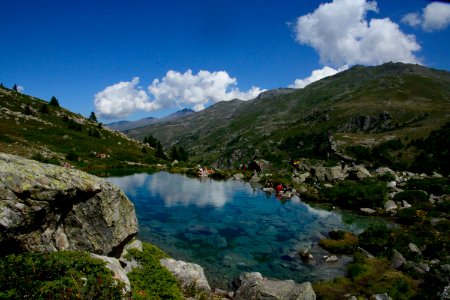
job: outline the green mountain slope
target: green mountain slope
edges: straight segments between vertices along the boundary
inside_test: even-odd
[[[151,134],[160,140],[165,146],[179,145],[188,149],[192,158],[200,161],[215,162],[219,165],[235,165],[256,154],[260,157],[275,162],[302,157],[326,158],[337,153],[342,157],[351,156],[357,158],[361,151],[370,151],[377,147],[384,151],[384,144],[394,141],[402,145],[401,149],[389,149],[391,163],[401,167],[410,166],[420,151],[417,147],[407,147],[412,141],[427,137],[431,131],[441,128],[450,118],[450,73],[415,65],[396,63],[388,63],[374,67],[356,66],[346,71],[319,81],[299,90],[277,90],[264,93],[254,100],[244,102],[237,100],[218,103],[202,111],[174,121],[160,123],[127,132],[130,136],[140,139]]]
[[[143,144],[120,133],[107,128],[78,114],[73,113],[59,106],[51,105],[48,102],[1,87],[0,92],[0,151],[55,164],[62,164],[67,162],[79,168],[86,170],[128,166],[132,163],[152,163],[157,161],[154,156],[154,150],[143,146]]]

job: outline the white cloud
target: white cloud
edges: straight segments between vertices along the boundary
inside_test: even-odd
[[[213,72],[205,71],[200,71],[194,75],[191,70],[182,73],[171,70],[160,80],[156,78],[148,88],[149,92],[153,95],[155,103],[163,107],[192,107],[196,110],[203,110],[206,104],[231,100],[236,98],[242,100],[247,100],[252,99],[259,95],[263,90],[257,87],[253,87],[249,90],[245,92],[240,91],[236,86],[237,83],[236,78],[231,78],[226,71]]]
[[[438,2],[434,2],[427,5],[422,11],[422,15],[416,12],[410,13],[406,15],[402,18],[402,22],[414,27],[421,26],[423,30],[431,32],[432,31],[441,30],[445,28],[450,25],[450,4],[446,3]]]
[[[17,90],[18,92],[22,93],[26,90],[25,89],[23,86],[19,85],[17,85]]]
[[[430,31],[443,29],[450,24],[450,4],[439,2],[433,2],[427,6],[424,10],[423,16],[424,20],[423,26],[424,30]]]
[[[296,79],[294,83],[288,87],[295,88],[303,88],[308,85],[323,78],[337,74],[337,73],[348,69],[348,66],[344,66],[340,68],[336,69],[332,68],[328,66],[326,66],[321,69],[316,70],[312,71],[311,75],[308,77],[304,79]]]
[[[135,77],[129,82],[120,82],[106,88],[101,92],[97,93],[95,96],[95,106],[99,116],[107,119],[122,118],[126,117],[137,110],[144,110],[149,111],[158,109],[157,105],[149,101],[149,98],[145,91],[138,87],[139,82],[139,78]]]
[[[223,71],[214,72],[204,71],[200,71],[194,75],[190,69],[184,73],[171,70],[161,79],[154,79],[151,85],[148,86],[148,92],[139,87],[139,78],[135,77],[131,82],[120,82],[106,88],[95,95],[95,106],[100,117],[112,119],[117,118],[124,118],[138,110],[150,111],[154,111],[165,108],[192,108],[197,111],[204,109],[206,105],[222,101],[228,101],[236,98],[242,100],[248,100],[253,99],[259,95],[263,90],[257,87],[253,87],[247,91],[241,91],[236,87],[237,83],[236,79],[229,76],[227,72]]]
[[[398,25],[387,18],[367,20],[367,12],[378,12],[376,1],[368,2],[364,0],[335,0],[330,3],[322,4],[313,12],[298,18],[294,27],[297,41],[302,44],[309,45],[318,51],[322,63],[326,64],[330,63],[335,66],[351,65],[356,64],[375,65],[391,61],[414,63],[419,61],[412,52],[420,50],[420,46],[416,41],[414,35],[406,35],[400,30]]]
[[[423,20],[421,16],[417,13],[409,13],[403,17],[401,21],[413,27],[415,27],[422,24]]]

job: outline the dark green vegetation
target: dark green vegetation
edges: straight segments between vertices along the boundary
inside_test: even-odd
[[[282,162],[302,157],[340,159],[342,154],[374,166],[383,165],[402,170],[408,169],[428,173],[435,169],[447,175],[450,171],[448,155],[449,128],[447,115],[450,110],[450,73],[415,65],[396,63],[389,63],[373,67],[356,66],[346,71],[314,83],[301,90],[285,89],[269,91],[250,101],[233,100],[228,102],[220,102],[200,112],[176,119],[130,130],[127,134],[140,139],[150,134],[157,138],[166,146],[183,146],[195,162],[215,163],[220,167],[232,167],[237,168],[239,164],[248,162],[256,155],[280,166]]]
[[[103,127],[101,123],[98,123],[94,112],[87,118],[71,112],[61,107],[55,96],[48,102],[4,88],[0,88],[0,151],[34,159],[48,163],[60,164],[67,162],[81,169],[88,171],[99,169],[128,167],[130,163],[139,164],[150,164],[161,162],[165,156],[160,153],[159,157],[155,157],[156,150],[129,138],[122,134]]]
[[[450,263],[450,196],[449,198],[450,178],[427,178],[425,179],[412,179],[401,187],[405,190],[396,194],[394,200],[399,202],[407,201],[412,207],[400,209],[393,218],[399,225],[389,227],[383,224],[370,227],[356,238],[350,234],[338,231],[330,233],[330,239],[325,239],[320,242],[321,246],[333,253],[344,253],[349,254],[355,252],[355,262],[349,266],[347,278],[341,278],[326,282],[316,283],[315,288],[319,299],[341,299],[343,295],[348,294],[367,297],[375,293],[388,293],[392,299],[435,299],[448,283],[449,271],[445,266]],[[407,262],[402,265],[395,271],[388,262],[392,260],[395,251],[401,253]],[[343,186],[347,189],[355,183],[343,181],[333,188],[325,190],[322,195],[335,195],[334,188],[340,193]],[[376,256],[372,259],[365,258],[355,250],[358,246]],[[418,247],[419,252],[411,250],[410,243]],[[359,205],[356,201],[352,209],[358,209]],[[348,191],[350,198],[354,198],[352,192]],[[431,194],[441,196],[429,198]],[[376,196],[366,195],[374,200]]]
[[[14,254],[0,258],[0,299],[122,299],[124,284],[117,280],[113,279],[113,273],[105,267],[105,262],[92,258],[85,252],[62,251],[50,253],[28,253]],[[160,265],[159,259],[168,256],[153,245],[144,243],[142,252],[134,249],[129,251],[128,258],[136,260],[141,266],[128,274],[132,290],[129,296],[133,299],[183,299],[180,287],[171,273]]]
[[[346,180],[340,182],[331,188],[325,189],[322,192],[322,199],[342,207],[351,208],[367,207],[372,208],[383,207],[387,197],[388,189],[385,182],[377,179],[368,178],[361,181],[356,181]]]
[[[388,261],[378,258],[366,258],[360,253],[355,253],[355,262],[349,265],[347,278],[339,278],[326,282],[320,282],[313,284],[314,289],[318,299],[345,299],[345,295],[349,294],[367,299],[376,294],[382,294],[386,293],[393,299],[411,299],[417,294],[417,282],[408,276],[390,267]]]
[[[142,267],[134,269],[128,276],[131,284],[132,294],[133,299],[183,299],[181,290],[174,276],[166,269],[159,264],[159,259],[167,257],[167,255],[159,249],[152,245],[144,243],[142,252],[135,249],[129,251],[128,257],[131,259],[135,259]]]
[[[17,255],[13,254],[0,259],[0,299],[118,299],[122,299],[122,292],[123,284],[113,279],[111,270],[106,269],[104,262],[90,257],[87,253],[81,252],[70,252],[62,251],[51,253],[24,253]]]

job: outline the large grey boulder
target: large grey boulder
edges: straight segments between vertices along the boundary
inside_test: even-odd
[[[385,167],[379,167],[374,171],[374,175],[378,177],[386,174],[390,174],[394,176],[394,180],[397,181],[399,181],[399,177],[397,175],[392,169]]]
[[[164,258],[160,259],[160,263],[174,275],[180,283],[182,288],[186,292],[190,292],[192,288],[196,293],[210,293],[211,289],[206,278],[202,267],[196,264],[192,263],[187,263],[183,261],[178,261],[171,258]]]
[[[22,250],[29,251],[38,251],[79,250],[109,256],[119,256],[125,244],[137,234],[138,228],[134,207],[120,189],[104,180],[81,171],[41,163],[16,156],[0,153],[0,251],[4,254]]]
[[[338,180],[342,180],[346,178],[348,174],[346,169],[343,169],[339,166],[328,167],[316,166],[318,167],[313,167],[310,169],[310,173],[314,175],[319,181],[327,181],[332,182]]]
[[[241,284],[237,290],[234,299],[237,300],[259,299],[270,300],[315,300],[316,296],[311,284],[307,282],[301,284],[296,283],[292,280],[275,280],[264,278],[262,277],[261,273],[255,272],[251,273],[244,273],[240,275]]]
[[[371,173],[362,165],[358,165],[353,167],[349,170],[350,176],[352,178],[354,178],[360,180],[367,178],[372,177]]]

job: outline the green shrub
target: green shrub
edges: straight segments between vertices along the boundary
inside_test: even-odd
[[[41,162],[50,164],[59,165],[60,165],[60,163],[59,159],[53,156],[54,157],[47,157],[43,156],[40,152],[35,152],[31,158],[32,159]]]
[[[407,182],[406,189],[415,190],[421,190],[425,191],[429,194],[438,195],[446,194],[450,194],[450,179],[446,178],[426,178],[424,179],[412,179]]]
[[[75,162],[78,161],[78,155],[74,150],[70,150],[66,156],[66,158],[67,160]]]
[[[394,174],[389,172],[387,172],[382,175],[378,177],[378,179],[383,181],[388,182],[395,181],[396,178]]]
[[[397,213],[397,221],[402,224],[408,224],[410,225],[415,223],[419,218],[417,214],[417,209],[412,207],[408,208],[405,208],[401,210]]]
[[[376,208],[384,205],[388,190],[384,181],[373,179],[366,179],[359,182],[347,180],[340,182],[332,188],[326,189],[322,192],[322,196],[328,201],[335,203],[340,206],[352,208],[365,207]]]
[[[129,259],[134,259],[143,267],[136,268],[131,272],[128,275],[131,285],[133,299],[183,299],[181,290],[175,277],[166,269],[159,264],[159,259],[166,257],[167,255],[155,246],[143,242],[143,252],[135,249],[130,250],[128,256]]]
[[[383,254],[386,250],[386,249],[390,242],[390,235],[393,231],[384,224],[376,224],[378,225],[373,225],[368,228],[362,233],[358,236],[359,240],[359,245],[364,249],[375,255]]]
[[[41,105],[39,109],[39,112],[42,113],[48,114],[49,112],[49,110],[47,104],[46,105],[45,103]]]
[[[450,199],[445,199],[441,201],[439,201],[436,205],[436,210],[444,212],[449,212],[450,210]]]
[[[87,253],[81,252],[60,251],[62,252],[44,253],[25,253],[17,255],[13,254],[0,259],[0,299],[122,299],[122,293],[123,283],[114,280],[112,272],[105,267],[105,263],[99,260],[91,258]]]
[[[82,125],[80,123],[73,121],[75,120],[69,119],[68,122],[68,129],[70,129],[76,131],[82,131]]]
[[[410,204],[412,204],[429,201],[428,200],[428,195],[424,192],[420,190],[405,190],[395,195],[393,200],[396,201],[401,202],[404,200]]]

